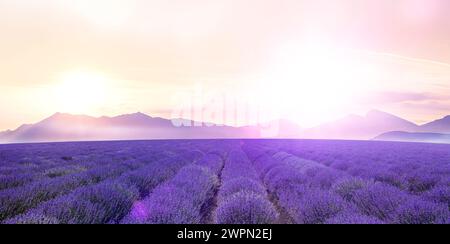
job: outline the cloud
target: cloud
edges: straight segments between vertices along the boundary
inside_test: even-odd
[[[402,106],[408,109],[413,109],[417,111],[421,110],[432,111],[445,112],[450,113],[450,101],[429,101],[427,102],[419,103],[409,102],[403,103]]]

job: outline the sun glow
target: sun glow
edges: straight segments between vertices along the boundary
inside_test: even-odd
[[[109,91],[107,78],[101,74],[90,72],[78,71],[76,72],[69,72],[62,75],[60,83],[54,90],[55,95],[58,102],[59,110],[60,112],[81,113],[87,113],[99,108],[106,102]]]
[[[344,50],[333,48],[327,45],[314,44],[302,46],[289,45],[285,46],[279,51],[274,59],[274,63],[269,67],[265,85],[259,88],[268,97],[267,102],[274,103],[283,108],[283,113],[303,125],[310,126],[341,116],[343,111],[347,111],[357,99],[365,90],[370,89],[375,72],[374,67],[359,59],[358,54],[351,50]]]

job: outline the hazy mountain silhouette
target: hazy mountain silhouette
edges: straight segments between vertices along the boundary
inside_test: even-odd
[[[401,140],[422,141],[423,137],[432,138],[450,131],[450,116],[419,126],[411,122],[391,114],[376,110],[371,110],[366,116],[350,115],[342,119],[309,129],[303,129],[295,123],[282,119],[273,121],[267,125],[236,127],[215,125],[183,119],[176,120],[180,123],[195,125],[201,124],[203,126],[191,126],[175,127],[171,120],[156,117],[152,117],[142,113],[136,113],[110,117],[103,116],[98,118],[84,115],[74,115],[62,113],[57,113],[35,124],[23,125],[13,131],[0,132],[0,142],[34,142],[69,141],[116,140],[173,139],[199,139],[222,138],[259,138],[263,137],[325,139],[336,139],[369,140],[375,138],[383,140]],[[399,134],[400,133],[431,132],[436,134],[425,133],[419,135]]]
[[[450,115],[445,117],[428,123],[420,126],[415,130],[403,130],[386,132],[381,134],[374,138],[374,140],[389,141],[400,141],[419,142],[442,143],[450,143]]]
[[[50,117],[32,125],[24,125],[13,131],[5,132],[0,135],[1,141],[8,142],[37,142],[60,141],[109,140],[128,140],[151,139],[179,139],[216,138],[259,137],[255,128],[238,128],[226,126],[179,127],[175,127],[170,120],[159,118],[151,117],[142,113],[138,113],[116,116],[118,117],[102,117],[98,118],[82,115],[75,115],[60,113],[56,113]]]
[[[326,139],[361,139],[365,140],[370,139],[385,132],[394,131],[415,131],[418,129],[418,125],[406,120],[391,114],[376,110],[369,111],[366,116],[350,115],[342,119],[306,130],[303,135],[305,138]]]
[[[430,132],[441,133],[450,133],[450,115],[440,119],[436,120],[429,123],[425,124],[421,126],[420,131]]]
[[[450,143],[450,135],[448,134],[432,133],[426,133],[414,132],[416,133],[408,132],[395,131],[393,132],[388,132],[374,138],[373,140],[384,141],[393,141],[412,142],[416,142],[437,143]]]

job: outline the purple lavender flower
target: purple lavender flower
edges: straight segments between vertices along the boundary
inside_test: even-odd
[[[265,196],[267,195],[267,191],[263,185],[262,185],[258,182],[252,179],[248,178],[240,177],[241,178],[236,178],[231,180],[224,183],[223,184],[220,190],[219,197],[222,200],[227,198],[228,197],[240,192],[249,192],[261,195],[261,196]]]
[[[46,216],[56,219],[61,223],[74,224],[79,224],[83,223],[88,224],[100,224],[114,221],[117,222],[125,216],[138,196],[138,193],[136,189],[131,189],[124,185],[113,182],[105,182],[105,183],[95,186],[83,188],[78,190],[72,194],[56,199],[45,204],[35,211],[40,212]]]
[[[438,186],[433,189],[429,191],[424,194],[424,198],[430,201],[432,201],[436,203],[442,203],[447,204],[447,205],[450,210],[450,187],[448,186],[442,185],[444,186]]]
[[[53,224],[60,224],[60,222],[55,218],[49,217],[42,214],[30,213],[22,215],[21,215],[9,220],[5,221],[4,224],[48,224],[46,225]]]
[[[297,170],[285,165],[279,165],[274,167],[265,175],[264,182],[272,192],[277,192],[281,189],[291,185],[298,185],[307,183],[308,179],[304,174]]]
[[[431,189],[440,181],[440,177],[427,172],[418,172],[413,175],[411,175],[407,178],[409,191],[413,193],[418,193],[425,192]]]
[[[335,216],[346,208],[346,204],[344,200],[338,196],[330,192],[316,189],[308,189],[304,194],[302,198],[300,198],[296,205],[290,205],[287,211],[292,213],[291,215],[297,223],[308,224],[323,224],[326,220]]]
[[[384,224],[382,221],[374,217],[359,214],[359,213],[351,211],[346,211],[344,212],[339,214],[329,219],[324,223],[329,224],[378,224]]]
[[[344,199],[351,202],[353,199],[357,191],[367,188],[369,185],[374,184],[374,182],[358,178],[348,177],[350,178],[345,178],[335,184],[332,188],[333,191],[339,195]]]
[[[169,224],[197,224],[201,222],[202,218],[201,209],[203,204],[207,202],[213,196],[214,190],[218,184],[217,176],[213,174],[206,168],[195,165],[188,165],[180,170],[172,179],[163,185],[159,186],[146,198],[138,203],[134,203],[130,213],[120,222],[125,224],[134,223]]]
[[[438,204],[417,199],[409,199],[398,208],[396,212],[395,223],[404,224],[449,224],[450,216],[449,211],[447,206],[443,204]]]
[[[376,217],[382,220],[391,220],[396,217],[394,216],[397,209],[402,203],[408,199],[408,196],[397,188],[381,183],[376,183],[368,186],[357,191],[354,195],[352,199],[353,201],[360,210],[364,214]]]
[[[182,189],[171,186],[164,186],[154,191],[150,197],[144,200],[141,205],[134,206],[132,213],[133,216],[127,216],[122,223],[138,223],[161,224],[199,224],[201,220],[199,205],[195,205],[195,201],[191,199],[192,195]]]
[[[260,195],[250,192],[240,192],[229,197],[221,203],[216,212],[216,222],[219,224],[267,224],[274,223],[277,218],[278,218],[278,214],[273,205],[264,197]]]
[[[222,158],[216,154],[206,154],[203,158],[199,160],[196,164],[197,165],[207,168],[213,173],[217,175],[218,174],[219,174],[223,167],[224,163]]]

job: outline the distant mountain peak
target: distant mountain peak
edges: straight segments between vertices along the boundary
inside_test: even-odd
[[[47,118],[39,122],[38,124],[53,123],[70,123],[74,121],[83,121],[94,120],[94,117],[89,116],[85,115],[77,115],[66,113],[64,113],[58,112]]]
[[[86,116],[88,115],[74,114],[62,112],[57,112],[55,113],[51,116],[49,117],[59,117],[63,116],[61,117],[72,116]]]
[[[48,119],[52,119],[65,118],[82,117],[91,117],[87,115],[78,114],[74,114],[58,112],[54,114],[47,118]]]
[[[442,118],[423,125],[421,127],[421,131],[423,132],[427,132],[446,133],[450,133],[450,115],[449,115]]]
[[[361,116],[352,114],[347,116],[342,119],[332,122],[307,130],[305,135],[309,138],[322,139],[370,139],[382,133],[394,130],[413,131],[417,129],[417,125],[411,122],[391,114],[378,110],[370,110],[365,116]]]
[[[388,113],[384,112],[380,110],[374,109],[371,110],[367,112],[367,116],[372,115],[381,115],[379,114],[387,115],[385,114],[391,115]]]
[[[128,118],[126,117],[131,118],[152,118],[152,117],[146,114],[140,112],[136,112],[136,113],[125,114],[114,117],[115,118]]]
[[[412,126],[416,126],[418,125],[412,122],[395,115],[385,112],[378,110],[372,110],[367,113],[366,118],[370,119],[383,120],[390,120],[392,123],[395,119],[395,121],[411,125]]]
[[[401,119],[401,118],[395,115],[379,110],[373,109],[375,110],[370,110],[366,115],[367,118],[384,118],[388,117],[393,118],[397,118]]]
[[[125,115],[138,116],[143,116],[150,117],[150,116],[144,113],[140,112],[136,112],[134,113],[127,114]]]
[[[58,118],[63,116],[67,116],[69,115],[64,113],[58,112],[55,113],[46,119],[54,118]]]

